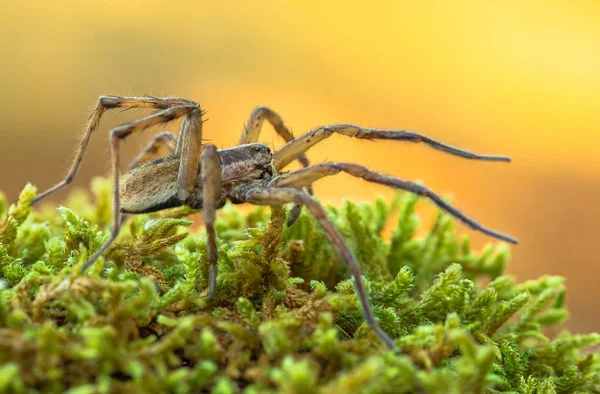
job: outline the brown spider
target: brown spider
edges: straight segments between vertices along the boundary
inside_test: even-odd
[[[35,198],[34,204],[71,183],[79,168],[91,135],[98,127],[101,115],[108,109],[117,108],[149,107],[160,111],[149,116],[114,128],[110,133],[114,190],[113,208],[114,220],[111,236],[100,249],[96,251],[82,267],[82,272],[105,252],[120,232],[120,213],[146,213],[183,205],[202,209],[207,233],[207,248],[210,265],[208,293],[211,300],[216,295],[217,255],[216,233],[214,228],[215,212],[228,200],[235,204],[246,203],[271,206],[292,203],[293,207],[287,225],[293,224],[303,206],[315,217],[351,272],[366,321],[380,338],[391,348],[396,348],[394,341],[381,329],[375,318],[357,261],[321,205],[302,190],[321,178],[343,172],[368,181],[408,191],[426,197],[471,228],[501,240],[517,244],[515,239],[484,227],[447,203],[435,193],[420,185],[376,172],[355,163],[329,162],[310,166],[304,152],[335,133],[359,139],[422,142],[436,149],[469,159],[510,162],[508,157],[478,155],[449,146],[414,132],[365,128],[348,124],[338,124],[318,127],[295,139],[278,114],[265,107],[259,107],[254,110],[243,132],[239,146],[219,150],[213,145],[202,145],[202,111],[196,102],[182,98],[129,97],[102,96],[93,112],[76,157],[67,177],[62,181]],[[167,132],[160,133],[134,160],[127,175],[119,182],[119,142],[131,134],[155,125],[166,123],[183,116],[178,138]],[[270,122],[276,131],[287,143],[273,154],[268,146],[257,142],[264,119]],[[162,143],[171,151],[169,156],[141,163],[156,152]],[[306,168],[282,174],[278,172],[296,159]]]

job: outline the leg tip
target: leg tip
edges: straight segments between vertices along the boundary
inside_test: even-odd
[[[514,245],[518,245],[518,243],[519,243],[517,239],[506,235],[500,234],[499,234],[495,237],[503,241],[510,243]]]
[[[481,160],[490,161],[501,162],[505,162],[509,163],[513,160],[509,157],[503,156],[479,156],[478,158]]]

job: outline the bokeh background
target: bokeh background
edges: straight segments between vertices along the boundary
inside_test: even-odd
[[[476,152],[511,155],[513,164],[465,161],[415,144],[359,142],[334,136],[308,154],[313,163],[325,160],[355,161],[408,180],[422,179],[431,189],[453,197],[454,204],[484,224],[520,238],[509,269],[520,281],[550,273],[566,276],[572,318],[567,326],[574,331],[585,332],[600,330],[598,242],[600,215],[600,8],[598,1],[392,1],[385,3],[357,1],[171,1],[38,1],[2,2],[0,15],[0,187],[12,201],[27,181],[44,189],[59,181],[68,168],[87,118],[101,94],[179,96],[195,99],[208,111],[205,135],[222,148],[236,143],[249,113],[257,105],[268,105],[280,113],[296,135],[322,124],[345,122],[377,127],[410,129]],[[108,113],[94,137],[75,185],[86,187],[91,177],[108,173],[108,129],[142,113]],[[343,198],[371,200],[376,194],[391,197],[391,191],[342,175],[315,184],[316,193],[326,201],[337,203]],[[149,132],[125,142],[125,160],[132,157],[153,133]],[[275,146],[281,143],[267,125],[262,140]],[[429,223],[435,211],[430,204],[422,202],[423,222]],[[475,245],[481,246],[490,239],[472,233]],[[463,225],[457,225],[460,232],[469,232]]]

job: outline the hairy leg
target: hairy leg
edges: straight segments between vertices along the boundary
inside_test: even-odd
[[[141,165],[148,161],[154,157],[158,154],[161,147],[165,146],[171,156],[175,153],[176,143],[177,137],[173,133],[169,132],[161,132],[154,137],[132,161],[127,169],[132,169]]]
[[[90,117],[90,120],[84,134],[77,153],[72,165],[67,175],[64,179],[54,186],[40,194],[33,200],[32,204],[35,204],[47,197],[60,190],[72,182],[75,177],[80,166],[92,133],[98,128],[100,119],[102,115],[106,110],[114,108],[132,108],[136,107],[143,108],[165,109],[176,106],[185,105],[196,105],[193,101],[181,98],[169,98],[137,97],[101,96],[97,105]]]
[[[282,137],[286,143],[294,141],[294,137],[283,121],[279,114],[267,107],[261,106],[254,109],[245,127],[240,140],[240,144],[244,144],[257,142],[265,119],[272,125],[278,135]],[[298,218],[301,212],[301,206],[294,205],[291,210],[287,222],[288,227],[292,225]],[[303,167],[309,167],[309,160],[304,152],[295,158],[300,162]],[[307,192],[312,196],[313,192],[312,185],[308,184],[306,187]]]
[[[461,221],[470,228],[481,232],[492,237],[515,244],[518,243],[516,239],[484,227],[480,224],[446,202],[438,195],[426,187],[394,177],[369,170],[367,167],[353,163],[347,163],[331,162],[318,164],[300,170],[280,175],[272,180],[269,184],[269,187],[301,187],[306,184],[310,184],[321,178],[344,172],[356,177],[361,178],[369,182],[376,183],[411,192],[430,199],[440,208]]]
[[[387,140],[406,141],[418,143],[422,142],[430,146],[435,149],[451,154],[465,158],[478,160],[510,162],[510,158],[502,156],[479,155],[441,143],[423,135],[413,132],[408,131],[367,128],[349,124],[336,124],[334,125],[324,126],[318,127],[310,131],[285,145],[274,153],[274,164],[277,170],[282,169],[294,160],[301,156],[314,145],[329,137],[335,133],[359,139],[376,140]]]
[[[202,117],[204,113],[196,103],[195,108],[185,116],[182,122],[175,150],[175,155],[181,158],[181,162],[177,176],[178,198],[182,201],[188,201],[190,198],[193,204],[198,197],[193,195],[195,191],[198,180],[199,169],[202,152],[202,128],[203,122]]]
[[[245,127],[240,140],[240,144],[244,144],[257,142],[265,119],[272,125],[278,135],[282,137],[286,143],[294,140],[293,134],[289,130],[279,115],[272,110],[266,107],[261,106],[254,109]],[[305,168],[310,164],[305,154],[301,154],[296,158]]]
[[[217,266],[218,254],[214,224],[216,213],[216,209],[221,199],[221,171],[220,160],[217,148],[213,145],[208,145],[203,147],[201,162],[201,174],[203,193],[203,212],[207,235],[207,246],[208,258],[210,263],[209,276],[209,298],[214,299],[216,292]]]
[[[119,232],[120,226],[120,207],[119,176],[119,145],[120,141],[135,132],[139,132],[149,127],[163,123],[185,116],[192,114],[199,114],[199,109],[197,104],[173,107],[159,112],[155,114],[130,123],[125,124],[117,127],[110,132],[112,169],[113,177],[113,226],[111,236],[98,251],[97,250],[82,267],[83,272],[108,248],[116,238]]]
[[[325,233],[344,261],[349,269],[355,281],[355,286],[365,319],[374,331],[387,346],[393,349],[397,349],[396,345],[386,332],[380,327],[376,319],[371,305],[366,287],[362,279],[358,263],[335,226],[328,218],[325,210],[318,202],[302,191],[294,188],[289,188],[261,187],[252,186],[248,187],[242,187],[234,191],[236,198],[257,205],[282,205],[288,203],[293,203],[297,205],[303,205],[315,218],[323,229]]]

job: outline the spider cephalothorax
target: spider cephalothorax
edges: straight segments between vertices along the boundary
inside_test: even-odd
[[[97,129],[101,115],[108,109],[117,108],[149,107],[160,111],[152,115],[117,127],[110,132],[114,189],[112,236],[89,259],[81,269],[86,270],[111,244],[119,233],[121,213],[145,213],[183,205],[202,209],[207,232],[207,247],[210,264],[208,294],[213,299],[217,289],[217,245],[214,227],[215,211],[227,202],[273,206],[294,203],[287,225],[292,224],[302,206],[314,216],[348,267],[355,281],[356,289],[366,320],[381,339],[391,348],[396,348],[394,341],[381,329],[375,318],[357,261],[321,205],[309,195],[312,183],[324,177],[344,172],[367,181],[415,193],[428,198],[471,228],[507,242],[516,243],[515,239],[484,227],[447,203],[436,194],[423,186],[373,171],[356,163],[327,162],[310,166],[305,154],[311,147],[334,134],[338,134],[359,139],[421,142],[442,151],[469,159],[508,162],[508,157],[479,155],[449,146],[415,132],[366,128],[348,124],[340,124],[318,127],[295,139],[279,116],[269,108],[259,107],[254,110],[242,134],[241,145],[219,150],[213,145],[202,145],[202,112],[198,104],[188,99],[174,98],[102,96],[93,113],[68,177],[36,198],[34,204],[71,183],[79,168],[92,132]],[[134,160],[129,171],[120,182],[119,175],[119,142],[131,134],[179,118],[183,118],[178,137],[168,132],[159,133]],[[273,154],[267,145],[256,143],[265,118],[287,143]],[[169,156],[140,164],[155,153],[162,143],[170,150]],[[279,174],[281,170],[296,159],[306,168],[296,171]]]

